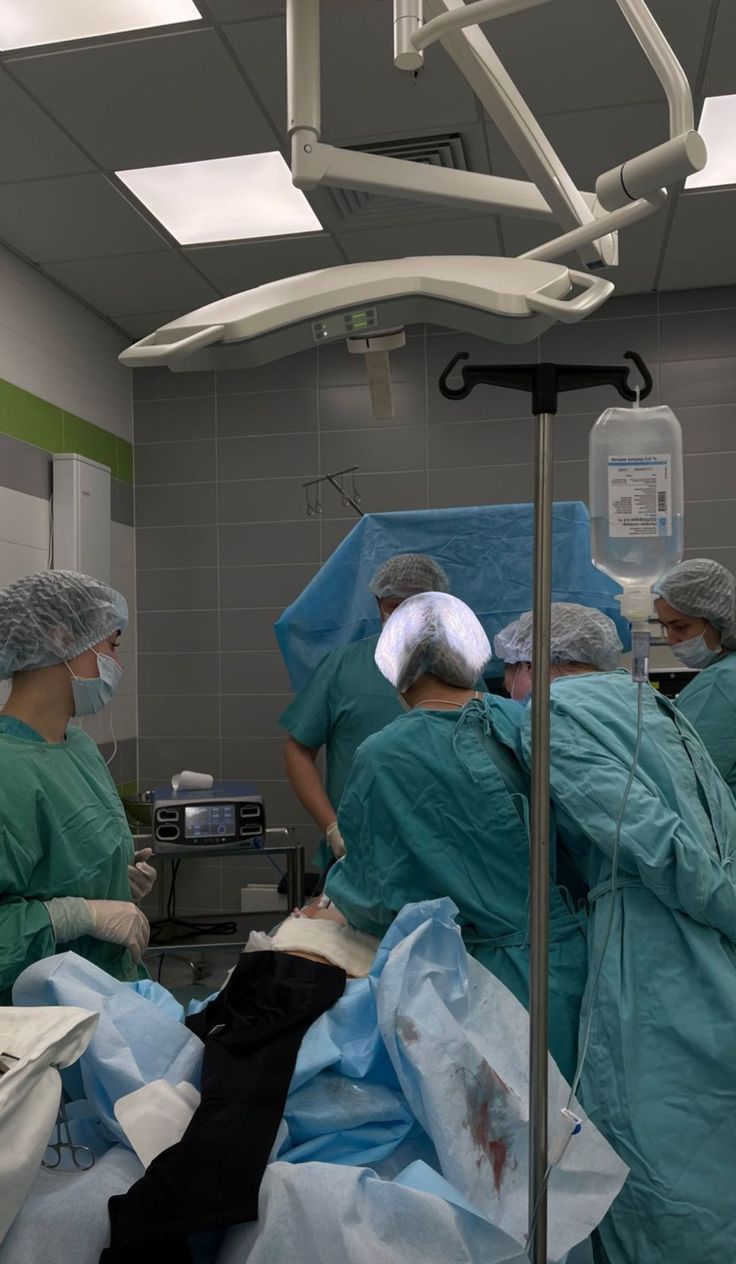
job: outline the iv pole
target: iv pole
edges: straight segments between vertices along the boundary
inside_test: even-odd
[[[628,384],[629,367],[543,363],[523,365],[466,365],[461,369],[463,385],[453,389],[447,380],[459,362],[469,359],[466,352],[455,355],[438,380],[441,393],[448,399],[463,399],[480,383],[529,392],[536,421],[534,511],[532,713],[532,752],[530,865],[529,1182],[529,1257],[531,1264],[547,1264],[548,1218],[548,986],[549,935],[549,800],[551,587],[553,480],[553,419],[558,409],[558,395],[562,392],[610,384],[629,402],[645,397],[652,391],[653,381],[641,357],[630,351],[624,355],[637,366],[645,383],[639,393]]]
[[[309,498],[309,490],[313,487],[318,487],[322,482],[327,482],[340,493],[344,505],[350,505],[360,517],[365,516],[365,512],[360,506],[361,498],[357,490],[355,475],[360,467],[356,466],[330,473],[302,484],[307,493],[307,512],[310,517],[315,513],[319,514],[323,512],[318,492],[315,493],[316,499],[313,505]],[[352,474],[352,481],[353,493],[351,497],[341,480],[347,474]]]
[[[422,46],[439,38],[533,179],[512,182],[470,173],[445,172],[416,163],[341,150],[321,142],[319,51],[319,0],[287,0],[287,71],[292,180],[297,188],[312,189],[320,184],[446,202],[509,210],[536,218],[556,218],[564,233],[530,252],[529,258],[555,259],[569,249],[584,250],[590,266],[616,263],[616,243],[605,235],[651,212],[664,200],[666,187],[706,164],[705,146],[693,126],[692,99],[685,75],[643,0],[616,0],[667,95],[670,108],[670,137],[666,142],[599,176],[593,201],[579,192],[487,41],[467,30],[482,20],[542,4],[548,0],[484,0],[466,5],[458,0],[428,0],[430,21],[424,24],[424,0],[394,0],[395,66],[413,72],[423,64]],[[532,810],[530,873],[530,1066],[529,1257],[531,1264],[547,1264],[548,1097],[549,793],[549,719],[553,447],[552,421],[557,412],[558,393],[601,384],[612,384],[623,398],[633,402],[638,396],[628,384],[628,369],[620,366],[554,365],[464,366],[459,390],[446,385],[450,372],[468,354],[459,353],[440,376],[440,391],[448,398],[463,398],[481,381],[531,393],[536,422],[533,597]],[[643,399],[652,389],[652,378],[638,355],[627,352],[644,377]]]

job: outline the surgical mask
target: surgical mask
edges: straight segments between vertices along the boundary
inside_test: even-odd
[[[66,665],[71,675],[74,703],[74,715],[80,717],[94,714],[102,710],[111,700],[123,677],[123,669],[117,661],[109,656],[96,653],[99,676],[90,678],[85,678],[75,675],[67,662]]]
[[[713,664],[721,655],[723,649],[719,646],[716,650],[711,650],[706,643],[704,635],[700,634],[699,636],[671,645],[671,650],[675,657],[686,666],[695,669],[701,669]]]

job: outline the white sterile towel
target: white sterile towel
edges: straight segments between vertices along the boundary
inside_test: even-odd
[[[138,1158],[146,1168],[159,1153],[177,1143],[182,1137],[200,1102],[200,1094],[194,1086],[185,1081],[173,1086],[163,1079],[158,1079],[117,1100],[114,1107],[115,1115]]]
[[[98,1021],[98,1015],[77,1007],[8,1007],[0,1008],[0,1166],[0,1243],[5,1237],[35,1178],[56,1121],[61,1095],[61,1079],[57,1067],[68,1067],[80,1057],[91,1039]]]
[[[281,924],[273,935],[252,932],[246,951],[270,950],[295,953],[302,952],[321,957],[332,964],[341,967],[352,977],[365,977],[369,974],[380,940],[350,927],[327,920],[302,917],[291,917]]]

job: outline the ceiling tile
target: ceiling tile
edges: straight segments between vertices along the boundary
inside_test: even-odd
[[[131,313],[148,312],[163,309],[190,310],[217,300],[218,294],[175,250],[164,253],[123,256],[82,261],[55,263],[46,266],[44,270],[50,277],[59,281],[104,313],[114,317]]]
[[[559,157],[579,188],[593,191],[597,176],[626,160],[666,140],[668,136],[668,120],[667,107],[665,101],[646,104],[622,105],[540,116],[538,121]],[[491,122],[487,121],[488,140],[493,169],[496,174],[527,179],[523,169]]]
[[[498,254],[500,250],[495,217],[474,217],[451,221],[439,221],[337,234],[337,239],[351,262],[437,254],[470,254],[489,255]]]
[[[476,97],[442,49],[433,47],[427,55],[425,69],[417,79],[393,67],[392,28],[392,6],[389,0],[377,0],[373,3],[325,8],[322,23],[322,111],[323,137],[331,142],[356,142],[367,138],[435,129],[450,130],[455,126],[477,120]],[[226,34],[258,93],[283,134],[286,120],[285,34],[283,18],[227,26]]]
[[[225,23],[284,14],[286,10],[286,0],[208,0],[208,9],[215,20]],[[322,9],[325,10],[339,6],[350,7],[378,2],[376,0],[322,0]]]
[[[345,261],[339,249],[328,233],[321,236],[235,244],[227,246],[197,247],[186,249],[184,253],[197,267],[226,296],[284,277],[341,264]]]
[[[220,22],[234,22],[285,14],[286,0],[208,0],[208,8],[213,18]]]
[[[610,104],[654,100],[665,95],[617,5],[610,0],[558,0],[554,3],[485,24],[485,33],[534,112],[572,111]],[[711,0],[687,0],[678,4],[670,0],[649,0],[649,6],[692,81],[696,74],[703,46]]]
[[[667,246],[666,259],[667,264],[693,262],[699,259],[715,260],[722,259],[726,260],[734,255],[734,220],[736,216],[736,189],[719,189],[715,190],[686,192],[680,196]]]
[[[702,89],[704,95],[725,95],[736,94],[736,6],[732,0],[723,0],[719,6]]]
[[[0,236],[10,245],[35,262],[91,258],[106,255],[121,255],[149,250],[160,251],[167,243],[102,174],[89,174],[3,185],[0,195]]]
[[[6,121],[0,132],[0,182],[24,180],[94,170],[93,165],[56,125],[4,71],[0,70],[0,116]]]
[[[12,74],[36,97],[105,168],[117,170],[275,149],[277,141],[216,33],[208,29],[159,35],[16,59],[8,62]]]
[[[459,124],[476,121],[478,116],[477,100],[464,79],[442,48],[432,48],[426,56],[425,68],[417,78],[393,66],[393,5],[387,0],[377,4],[325,12],[322,36],[323,64],[323,121],[325,134],[337,142],[392,133],[406,133],[434,128],[448,130]]]

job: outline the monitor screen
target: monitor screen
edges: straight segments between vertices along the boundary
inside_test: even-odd
[[[235,804],[209,804],[201,806],[188,806],[184,808],[185,822],[185,838],[190,839],[197,839],[234,838],[236,834]]]

